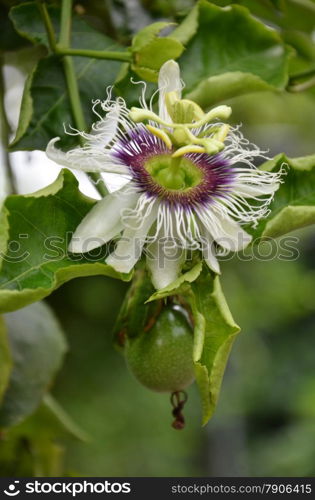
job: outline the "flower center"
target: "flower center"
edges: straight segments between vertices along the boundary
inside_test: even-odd
[[[192,161],[185,157],[181,157],[175,158],[167,154],[160,154],[162,155],[153,156],[144,162],[144,167],[156,183],[167,190],[178,191],[186,191],[198,185],[203,181],[204,177],[202,170],[195,165]]]

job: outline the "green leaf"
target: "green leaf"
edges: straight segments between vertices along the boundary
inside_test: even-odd
[[[196,378],[200,393],[202,404],[202,409],[203,415],[202,420],[204,426],[211,417],[216,406],[226,365],[231,348],[237,334],[239,333],[240,329],[233,319],[223,294],[218,275],[214,278],[208,269],[204,268],[202,272],[196,280],[191,283],[191,287],[190,302],[193,312],[195,324],[194,335],[194,358]]]
[[[18,35],[13,26],[11,21],[8,16],[7,8],[0,4],[0,50],[4,51],[8,51],[15,50],[27,45],[27,41]]]
[[[64,282],[76,277],[94,275],[98,274],[122,279],[128,281],[131,276],[118,273],[104,263],[105,257],[104,251],[81,255],[69,256],[67,252],[68,244],[72,234],[82,219],[92,207],[95,202],[82,194],[78,189],[78,182],[70,171],[64,170],[53,184],[38,192],[28,196],[16,195],[8,197],[5,203],[4,208],[9,226],[9,237],[0,274],[0,311],[6,312],[17,309],[47,296]]]
[[[173,282],[169,285],[164,288],[157,291],[152,295],[150,297],[147,301],[148,302],[161,299],[175,294],[182,293],[187,290],[187,286],[195,280],[196,280],[201,272],[202,268],[202,263],[198,262],[197,264],[193,266],[190,270],[184,273],[180,276]]]
[[[182,43],[177,39],[171,36],[161,37],[157,36],[160,31],[166,27],[172,25],[172,23],[162,22],[158,22],[144,28],[134,37],[131,48],[134,58],[134,62],[131,69],[141,77],[149,81],[154,82],[158,80],[158,71],[163,64],[170,59],[176,59],[182,54],[184,47]]]
[[[59,136],[63,139],[61,145],[70,147],[78,143],[78,137],[65,134],[63,125],[74,125],[62,64],[60,58],[49,56],[40,61],[26,82],[20,116],[17,134],[11,145],[11,151],[22,150],[45,149],[49,140],[54,137]],[[93,99],[104,99],[106,95],[106,87],[113,84],[121,66],[120,62],[80,57],[74,57],[75,70],[77,77],[83,110],[89,128],[96,119],[91,108]],[[16,6],[11,11],[11,17],[18,32],[33,42],[47,45],[47,39],[36,3],[30,2]],[[81,18],[74,16],[72,26],[72,47],[86,49],[121,51],[122,47],[106,36],[96,31],[88,25]],[[51,8],[49,9],[57,34],[60,13],[59,9]]]
[[[283,154],[279,154],[273,159],[265,163],[262,168],[271,171],[278,171],[282,166],[287,165],[286,174],[283,179],[283,183],[275,194],[274,199],[270,206],[270,213],[267,218],[263,219],[252,233],[254,237],[273,238],[283,235],[292,231],[315,223],[315,155],[292,159],[288,158]]]
[[[181,26],[173,32],[173,37],[181,39],[186,37],[187,43],[186,49],[179,60],[183,79],[186,85],[184,93],[190,99],[192,95],[204,105],[212,105],[216,101],[255,90],[261,90],[270,86],[279,89],[284,89],[288,80],[288,61],[291,51],[284,44],[279,34],[251,16],[248,10],[242,7],[235,5],[224,8],[217,7],[205,0],[200,0],[196,7],[198,16],[196,22],[196,12],[189,15],[184,28]],[[218,75],[222,78],[221,82],[218,78],[210,79]],[[223,88],[219,92],[219,86],[223,81]],[[234,80],[230,73],[237,73]],[[212,98],[212,87],[216,98]],[[191,37],[188,41],[189,28]],[[236,89],[231,88],[236,83]]]
[[[204,79],[190,92],[185,96],[188,98],[198,103],[202,107],[206,108],[231,98],[254,92],[272,90],[273,87],[259,77],[251,73],[245,73],[238,71],[233,71],[214,76]]]
[[[310,0],[265,0],[261,1],[243,0],[234,0],[232,4],[239,4],[249,9],[252,14],[265,20],[281,28],[288,28],[311,33],[313,31],[314,27],[315,3]],[[213,0],[213,3],[220,6],[229,6],[232,2],[229,0]]]
[[[66,343],[60,326],[48,306],[42,303],[37,303],[17,311],[4,315],[4,319],[8,330],[8,339],[13,362],[13,367],[10,377],[9,383],[0,408],[0,427],[8,427],[18,423],[33,412],[39,405],[44,394],[47,390],[62,362],[66,349]]]
[[[42,44],[48,47],[49,43],[44,24],[42,23],[40,11],[35,1],[31,2],[26,2],[12,7],[9,13],[9,17],[13,24],[17,33],[22,37],[35,44]],[[58,30],[58,21],[59,9],[50,6],[49,13],[55,30]]]
[[[172,36],[174,38],[181,42],[182,44],[186,45],[196,33],[198,29],[199,13],[199,8],[198,3],[189,13],[179,26],[173,31]]]
[[[3,317],[0,316],[0,403],[4,393],[7,387],[9,380],[10,374],[12,367],[12,361],[8,342],[7,333],[7,329]]]

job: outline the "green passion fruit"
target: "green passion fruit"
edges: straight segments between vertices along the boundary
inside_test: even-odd
[[[193,351],[193,331],[188,319],[186,311],[181,306],[175,305],[168,305],[163,308],[150,330],[142,332],[140,335],[133,339],[129,339],[126,345],[126,360],[130,370],[140,383],[152,390],[160,392],[174,392],[179,391],[190,385],[194,380]]]

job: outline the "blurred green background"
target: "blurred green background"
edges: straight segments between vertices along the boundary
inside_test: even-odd
[[[48,300],[64,328],[70,348],[63,367],[57,377],[52,393],[73,419],[90,437],[85,441],[57,432],[55,442],[58,458],[55,472],[75,476],[314,476],[315,469],[315,231],[311,228],[294,234],[294,260],[254,258],[243,262],[238,256],[223,264],[223,288],[234,317],[243,330],[235,343],[224,379],[219,403],[214,417],[205,429],[200,426],[201,411],[196,387],[189,388],[189,400],[185,410],[187,425],[181,433],[171,428],[171,409],[168,395],[155,394],[139,385],[126,368],[123,357],[112,347],[112,329],[128,285],[104,277],[93,277],[73,280],[55,292]],[[269,156],[285,151],[290,157],[314,153],[314,136],[315,126],[314,97],[311,91],[302,95],[264,93],[253,96],[240,97],[231,101],[234,123],[242,122],[244,135],[263,148],[269,149]],[[130,2],[127,14],[124,1],[110,2],[111,22],[99,27],[107,30],[118,29],[123,37],[155,19],[176,16],[190,8],[192,1],[157,1]],[[9,448],[8,435],[2,437],[3,452],[0,458],[2,475],[32,475],[30,456],[35,452],[20,440]],[[37,418],[42,418],[41,411],[10,432],[21,437]],[[90,13],[95,22],[97,10],[103,2],[91,2]]]

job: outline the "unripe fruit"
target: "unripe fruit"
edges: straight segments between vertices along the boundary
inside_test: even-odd
[[[137,337],[129,340],[126,346],[126,357],[127,363],[131,371],[140,383],[155,391],[162,392],[171,392],[178,391],[186,387],[192,383],[194,379],[194,369],[192,356],[193,348],[193,338],[192,329],[186,317],[185,312],[180,306],[166,306],[159,315],[153,327],[148,331],[142,333]]]

